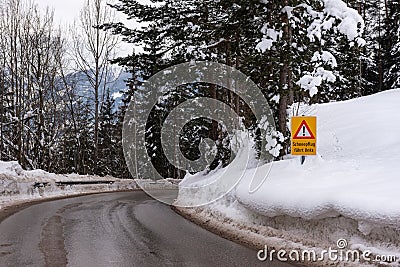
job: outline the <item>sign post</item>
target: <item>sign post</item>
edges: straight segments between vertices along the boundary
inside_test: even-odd
[[[316,155],[317,150],[316,143],[316,117],[292,117],[291,122],[291,155],[297,155],[302,156],[301,164],[304,164],[305,156],[310,155]]]

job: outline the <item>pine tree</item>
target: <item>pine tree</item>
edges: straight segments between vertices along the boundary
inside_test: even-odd
[[[353,67],[334,72],[337,63],[352,61],[349,66],[358,59],[357,52],[349,56],[342,50],[351,49],[357,50],[361,41],[359,37],[363,25],[360,17],[343,3],[342,9],[347,7],[359,29],[354,30],[356,36],[347,37],[348,31],[340,27],[340,23],[343,18],[326,10],[323,1],[296,1],[268,2],[236,0],[206,1],[166,1],[159,5],[144,5],[134,1],[121,0],[114,7],[140,22],[146,22],[148,25],[138,30],[131,30],[121,24],[107,24],[103,28],[112,29],[115,34],[120,34],[128,41],[144,47],[143,51],[115,61],[139,73],[144,81],[161,69],[175,64],[193,60],[207,60],[226,64],[235,67],[251,78],[260,86],[263,93],[272,104],[279,130],[288,140],[287,117],[287,109],[294,101],[315,102],[324,102],[332,99],[339,100],[341,94],[348,98],[353,96],[359,85],[357,78],[353,81],[344,78],[353,77]],[[210,96],[227,103],[238,113],[240,101],[231,93],[209,86],[209,92],[220,92]],[[153,137],[161,130],[157,128],[163,122],[155,118],[163,117],[161,113],[153,117],[156,126],[150,130]],[[163,103],[173,105],[185,98],[185,90],[181,90],[181,95],[176,99]],[[154,152],[155,165],[159,164],[162,170],[165,162],[158,154]],[[338,78],[335,85],[346,85],[342,92],[334,90],[335,74]],[[217,135],[217,124],[211,123],[211,135]],[[139,90],[134,93],[142,95],[137,99],[145,99],[148,93]],[[159,109],[168,111],[168,107],[164,106]],[[151,144],[156,147],[156,140],[152,140]],[[198,135],[201,131],[191,133]]]
[[[109,89],[107,90],[106,97],[100,111],[99,124],[99,148],[98,167],[97,174],[102,176],[109,175],[114,175],[118,172],[115,171],[120,167],[117,164],[117,141],[116,137],[117,131],[117,121],[116,113],[114,110],[114,106],[115,102],[110,95]]]
[[[79,97],[75,100],[73,109],[75,110],[74,118],[72,118],[67,115],[63,127],[63,132],[60,146],[57,149],[59,157],[61,157],[60,163],[62,164],[62,167],[56,168],[57,172],[65,173],[74,172],[80,174],[94,174],[93,165],[93,158],[92,156],[94,151],[93,134],[92,126],[93,124],[90,114],[90,104],[81,97]]]
[[[384,89],[400,88],[400,2],[396,0],[392,0],[387,2],[387,16],[385,22],[386,33],[383,39],[383,43],[384,51],[383,49],[384,67],[383,65],[384,71]]]

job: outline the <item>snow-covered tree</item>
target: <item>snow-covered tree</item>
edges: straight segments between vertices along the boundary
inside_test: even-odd
[[[385,21],[385,34],[383,40],[384,52],[383,50],[384,66],[384,70],[383,79],[384,89],[400,88],[400,2],[397,0],[392,0],[387,2],[386,10],[387,14]]]

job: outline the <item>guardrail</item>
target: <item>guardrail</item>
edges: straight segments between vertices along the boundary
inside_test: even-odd
[[[92,181],[62,181],[56,182],[54,183],[58,186],[73,185],[84,185],[101,184],[111,184],[115,183],[115,181],[107,180],[94,180]]]

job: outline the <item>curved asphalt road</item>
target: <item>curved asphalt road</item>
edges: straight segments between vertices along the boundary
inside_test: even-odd
[[[261,262],[257,260],[256,252],[215,235],[184,219],[171,210],[168,206],[162,204],[150,198],[142,192],[136,192],[114,193],[86,196],[41,203],[29,207],[9,217],[0,224],[0,266],[97,266],[138,266],[142,267],[151,266],[208,266],[292,266],[287,264]]]

